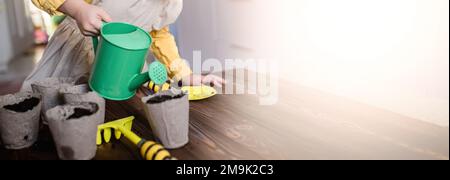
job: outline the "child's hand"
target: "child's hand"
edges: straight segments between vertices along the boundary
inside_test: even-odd
[[[112,20],[109,14],[101,8],[87,3],[82,0],[66,0],[63,5],[59,9],[60,11],[70,16],[76,20],[79,28],[84,36],[95,36],[99,34],[100,29],[102,25],[102,21],[109,22]]]
[[[208,85],[213,87],[215,86],[220,88],[221,87],[225,84],[226,84],[226,82],[223,78],[213,75],[208,75],[204,76],[200,75],[192,75],[182,78],[182,85],[185,86],[198,86],[204,84],[204,85]]]

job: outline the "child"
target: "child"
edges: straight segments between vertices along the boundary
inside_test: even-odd
[[[182,0],[71,0],[32,0],[35,5],[52,15],[59,15],[63,13],[69,16],[60,25],[49,42],[41,60],[33,71],[26,79],[22,87],[23,92],[31,89],[30,85],[35,81],[49,77],[70,77],[78,79],[87,79],[94,57],[92,42],[90,36],[98,36],[102,21],[107,22],[113,21],[118,22],[126,22],[149,30],[153,40],[151,47],[151,51],[157,59],[167,66],[169,77],[180,82],[179,84],[186,85],[191,85],[210,84],[221,87],[224,82],[222,78],[211,75],[207,76],[193,75],[191,70],[184,61],[180,58],[174,38],[169,31],[168,25],[174,22],[179,15],[182,9]]]

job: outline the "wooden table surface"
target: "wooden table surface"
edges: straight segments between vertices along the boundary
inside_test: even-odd
[[[449,128],[434,125],[340,97],[304,87],[281,83],[278,103],[271,106],[261,106],[257,95],[218,95],[207,100],[190,103],[190,142],[184,147],[170,152],[180,160],[239,159],[445,159],[449,160]],[[133,130],[139,135],[148,139],[154,139],[138,98],[134,98],[128,101],[120,102],[107,101],[107,121],[134,115],[138,119],[134,121]],[[33,147],[18,151],[0,149],[0,159],[58,159],[48,130],[44,127],[41,131],[39,140]],[[137,149],[126,140],[122,139],[98,146],[96,160],[119,159],[119,160],[140,159]],[[6,93],[8,89],[7,85],[3,85],[1,93]]]

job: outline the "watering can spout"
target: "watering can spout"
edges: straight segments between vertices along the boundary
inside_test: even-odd
[[[163,64],[158,61],[156,61],[152,63],[148,66],[149,71],[141,74],[135,75],[131,80],[129,85],[129,89],[130,91],[134,91],[136,90],[145,83],[149,81],[153,82],[157,85],[161,85],[165,83],[168,78],[167,76],[167,72],[166,68]]]
[[[151,80],[150,79],[148,72],[145,73],[143,73],[135,76],[130,82],[129,89],[130,91],[134,91],[138,89],[141,85]]]

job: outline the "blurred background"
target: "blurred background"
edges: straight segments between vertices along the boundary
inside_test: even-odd
[[[441,0],[315,0],[184,0],[184,9],[180,18],[171,28],[176,37],[182,57],[192,63],[194,50],[202,51],[202,59],[215,58],[222,62],[228,59],[253,59],[279,63],[280,78],[293,83],[341,96],[346,98],[448,128],[449,122],[449,0]],[[9,82],[13,79],[25,78],[39,60],[45,46],[62,17],[51,17],[34,7],[30,0],[0,0],[0,82]]]

